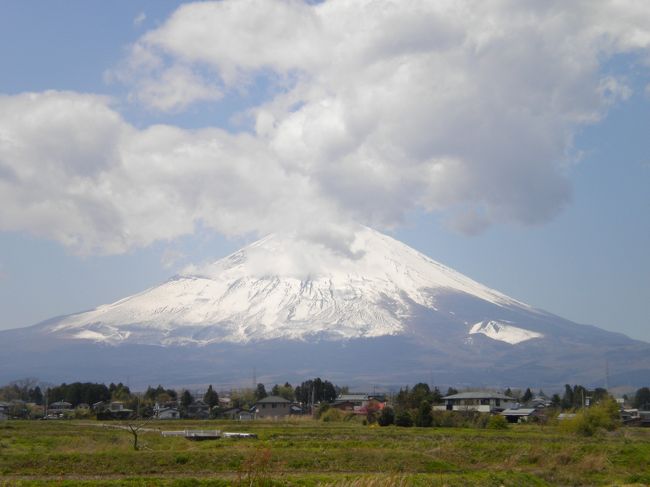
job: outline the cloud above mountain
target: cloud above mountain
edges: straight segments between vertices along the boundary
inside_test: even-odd
[[[115,101],[96,94],[53,92],[0,96],[0,229],[31,232],[58,241],[82,253],[119,253],[193,232],[198,224],[229,236],[300,228],[314,238],[330,233],[349,237],[349,222],[355,221],[386,229],[399,224],[408,212],[419,209],[442,215],[452,228],[474,234],[494,223],[537,224],[553,218],[571,199],[567,174],[575,160],[573,137],[583,126],[601,121],[610,106],[631,96],[630,74],[613,72],[606,63],[626,52],[641,62],[650,60],[650,12],[641,1],[560,2],[484,1],[393,2],[386,0],[351,1],[334,0],[314,5],[298,1],[264,0],[226,0],[182,5],[165,22],[135,41],[121,65],[110,68],[108,76],[129,86],[131,101],[148,110],[182,112],[197,104],[218,104],[233,93],[244,97],[264,84],[266,97],[243,114],[251,119],[251,129],[235,133],[218,127],[193,130],[163,124],[138,129],[122,116]]]

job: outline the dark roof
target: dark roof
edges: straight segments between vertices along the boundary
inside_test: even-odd
[[[444,400],[451,399],[500,399],[509,400],[514,402],[516,400],[509,396],[499,393],[482,391],[470,392],[464,392],[443,397]]]
[[[256,404],[269,403],[290,403],[290,401],[282,397],[278,396],[269,396],[257,401]]]

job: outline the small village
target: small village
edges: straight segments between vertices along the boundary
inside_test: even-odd
[[[289,418],[310,418],[325,421],[354,421],[382,426],[474,426],[485,427],[491,424],[538,423],[572,420],[581,412],[595,406],[606,406],[621,425],[650,427],[650,388],[640,388],[634,394],[615,397],[602,388],[589,390],[579,385],[566,385],[564,394],[547,395],[541,390],[534,394],[529,387],[524,391],[507,389],[503,392],[487,390],[457,390],[450,386],[444,395],[438,388],[422,383],[401,388],[396,392],[352,392],[346,387],[340,387],[316,377],[294,388],[288,383],[274,386],[268,394],[264,384],[258,384],[256,388],[231,390],[217,392],[211,385],[205,390],[191,391],[149,387],[144,393],[133,392],[123,384],[73,383],[47,388],[44,394],[34,380],[18,381],[0,388],[0,420],[16,419],[39,420],[94,419],[102,421],[119,420],[229,420],[241,422],[260,420],[281,420]]]

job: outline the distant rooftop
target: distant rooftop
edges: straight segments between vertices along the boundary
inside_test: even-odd
[[[501,399],[506,400],[515,401],[515,399],[509,396],[507,396],[501,393],[485,391],[477,391],[473,392],[471,391],[469,392],[463,392],[443,397],[444,400],[451,399]]]
[[[278,396],[269,396],[257,401],[256,404],[267,403],[290,403],[290,401],[282,397]]]

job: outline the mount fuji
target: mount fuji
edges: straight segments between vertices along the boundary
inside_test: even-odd
[[[0,332],[0,381],[31,375],[44,380],[129,380],[133,385],[214,383],[230,385],[246,384],[254,369],[263,382],[300,380],[316,375],[347,384],[402,384],[433,379],[437,384],[462,385],[559,387],[565,383],[636,386],[646,381],[650,370],[650,344],[591,326],[580,325],[529,306],[478,283],[386,235],[362,226],[348,245],[328,246],[292,235],[270,235],[208,266],[190,269],[160,285],[108,305],[77,314],[55,318],[33,326]]]

